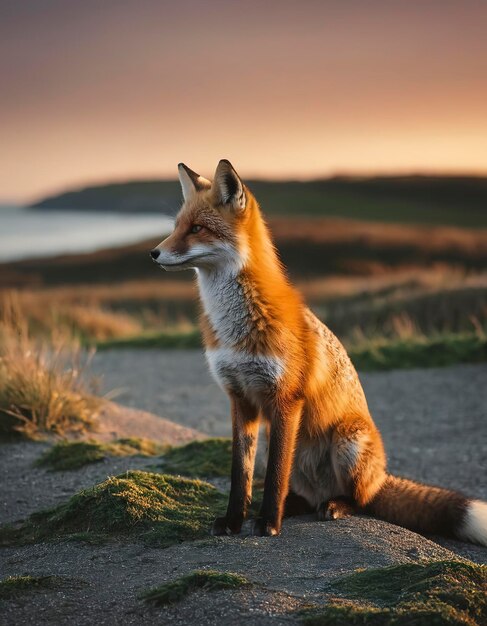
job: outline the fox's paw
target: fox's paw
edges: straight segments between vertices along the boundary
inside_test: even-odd
[[[263,518],[259,517],[252,520],[251,530],[251,534],[255,536],[275,536],[279,534],[280,530],[272,524]]]
[[[233,523],[228,520],[224,515],[223,517],[219,517],[214,520],[213,525],[211,530],[211,534],[215,536],[239,534],[241,529],[241,524]]]
[[[351,516],[355,513],[355,509],[352,503],[348,499],[342,498],[335,498],[322,503],[318,509],[318,521],[327,521],[339,519]]]

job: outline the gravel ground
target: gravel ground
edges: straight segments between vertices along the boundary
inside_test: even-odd
[[[358,518],[320,523],[308,519],[295,518],[287,521],[279,538],[229,537],[189,542],[163,550],[150,548],[138,543],[122,543],[93,546],[72,542],[63,542],[2,549],[0,553],[0,568],[4,576],[27,572],[32,575],[55,574],[69,579],[69,588],[25,595],[17,600],[5,602],[0,612],[0,625],[32,623],[35,614],[35,624],[66,624],[87,626],[91,624],[151,624],[190,625],[248,624],[257,625],[299,623],[295,610],[311,603],[323,604],[330,595],[328,584],[334,578],[352,572],[357,568],[378,567],[427,559],[451,559],[455,556],[448,550],[425,538],[391,525],[364,518]],[[205,568],[244,574],[256,586],[251,589],[210,593],[199,592],[173,607],[159,609],[146,607],[139,597],[143,591],[194,570]]]
[[[51,444],[40,442],[22,442],[20,443],[7,443],[0,446],[1,455],[0,468],[2,483],[0,490],[0,524],[18,522],[37,510],[58,505],[78,491],[103,481],[109,476],[118,475],[130,469],[139,469],[151,471],[155,464],[154,457],[128,457],[108,458],[73,471],[53,472],[33,466],[45,450],[49,448]]]
[[[329,596],[329,580],[362,567],[375,567],[422,560],[462,557],[487,563],[487,549],[437,537],[431,540],[390,524],[362,517],[318,524],[311,516],[286,520],[280,538],[237,537],[231,538],[210,538],[197,542],[188,542],[165,550],[150,548],[138,543],[115,542],[96,546],[70,541],[0,549],[0,577],[22,574],[66,576],[66,588],[26,594],[14,600],[4,601],[0,611],[0,625],[20,625],[34,621],[38,624],[69,624],[73,626],[93,624],[247,624],[258,625],[299,623],[295,610],[311,603],[324,603]],[[461,490],[473,496],[487,499],[487,366],[460,366],[452,368],[368,374],[361,376],[374,417],[383,434],[389,454],[390,466],[395,473]],[[200,351],[132,351],[99,352],[93,365],[98,373],[104,373],[105,389],[126,387],[118,401],[162,416],[211,435],[230,435],[227,399],[211,380]],[[34,510],[60,502],[80,488],[127,469],[151,466],[153,459],[114,459],[73,472],[49,473],[32,465],[47,444],[21,443],[0,446],[0,520],[15,521]],[[193,570],[206,568],[243,573],[256,585],[249,589],[211,593],[198,592],[174,607],[159,610],[145,606],[138,596],[142,591]]]

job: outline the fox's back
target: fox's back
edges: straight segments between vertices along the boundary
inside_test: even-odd
[[[358,417],[372,422],[368,408],[364,392],[357,373],[344,347],[334,333],[306,307],[305,317],[310,337],[307,353],[312,355],[308,366],[305,393],[306,402],[303,418],[303,425],[313,432],[320,430],[347,418],[354,419]]]

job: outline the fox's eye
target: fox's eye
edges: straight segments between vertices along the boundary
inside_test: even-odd
[[[195,234],[201,231],[203,226],[195,224],[191,227],[190,232],[190,233]]]

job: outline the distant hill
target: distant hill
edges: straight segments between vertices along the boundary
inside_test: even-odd
[[[266,214],[276,215],[333,216],[366,220],[405,223],[425,223],[487,228],[487,177],[407,176],[388,177],[339,177],[302,182],[296,181],[248,181],[248,185],[255,194]],[[43,199],[31,206],[36,208],[50,209],[133,212],[162,212],[174,215],[181,203],[181,194],[178,180],[147,180],[94,186],[68,192]]]

